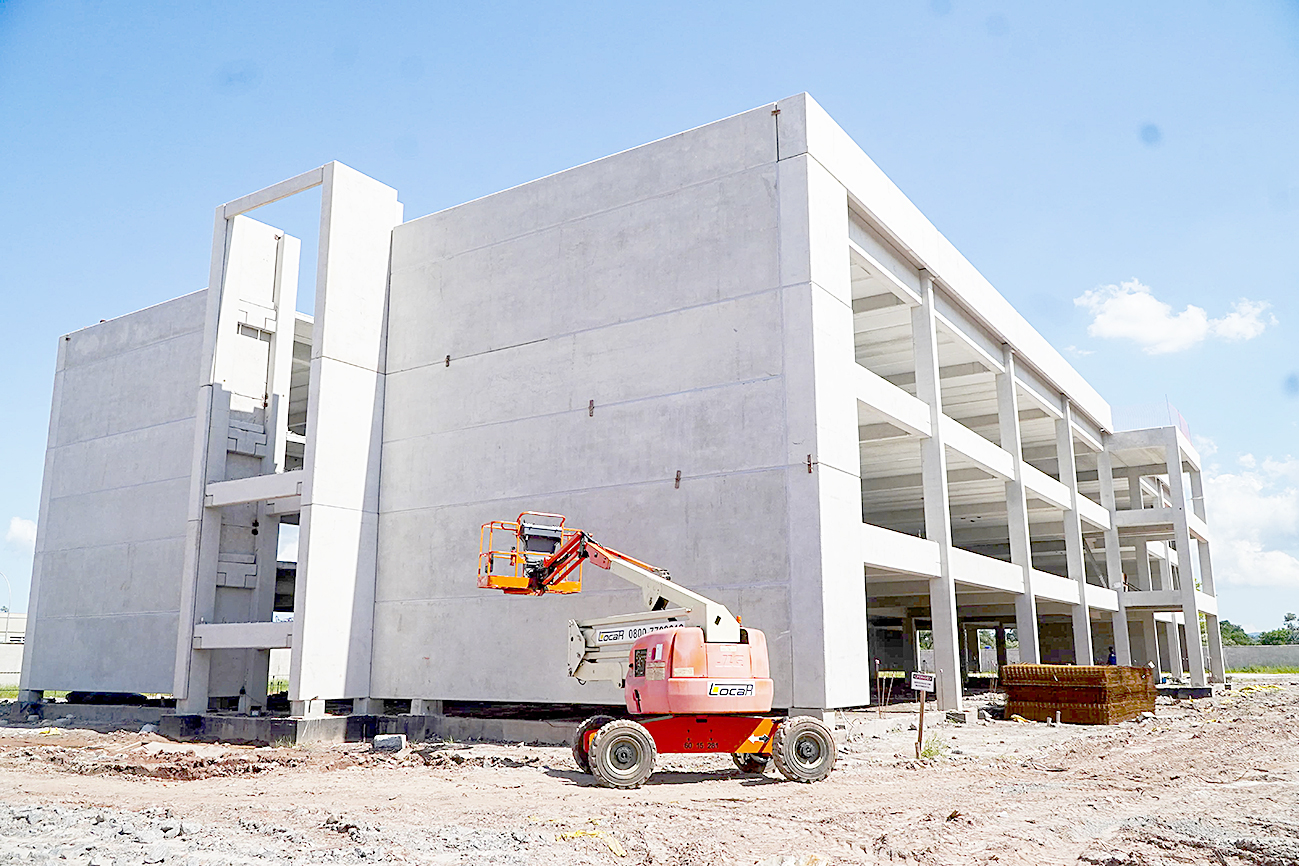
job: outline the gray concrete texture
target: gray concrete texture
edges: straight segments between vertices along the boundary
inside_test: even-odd
[[[614,688],[565,680],[566,621],[638,608],[638,593],[588,567],[580,597],[533,599],[488,594],[474,588],[473,570],[480,524],[531,510],[559,512],[603,542],[673,572],[676,579],[715,598],[768,635],[779,705],[791,702],[789,485],[805,467],[789,467],[785,440],[789,399],[784,357],[788,344],[780,286],[775,142],[770,110],[755,111],[400,226],[394,231],[375,622],[374,693],[531,701],[617,701]]]
[[[1295,645],[1259,646],[1227,646],[1223,648],[1227,670],[1238,670],[1252,666],[1267,667],[1299,668],[1299,644]]]
[[[203,333],[205,292],[200,291],[60,338],[51,421],[24,656],[23,688],[169,693],[171,686],[185,535],[185,516],[194,443],[195,391]]]

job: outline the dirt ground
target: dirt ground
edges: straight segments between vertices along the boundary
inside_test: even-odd
[[[771,866],[865,863],[1299,864],[1299,678],[1236,678],[1235,688],[1212,699],[1160,703],[1155,718],[1103,728],[995,721],[971,725],[927,724],[941,743],[939,758],[914,759],[914,715],[894,706],[881,722],[874,711],[846,715],[835,773],[813,786],[739,773],[727,757],[663,757],[653,778],[640,791],[605,790],[577,771],[567,749],[520,745],[422,743],[395,755],[374,752],[364,745],[276,748],[176,744],[154,735],[18,725],[0,728],[0,863],[80,866],[406,863],[415,864],[767,864]]]

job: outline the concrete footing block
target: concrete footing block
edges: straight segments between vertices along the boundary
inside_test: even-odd
[[[974,710],[954,710],[946,712],[946,718],[949,723],[960,724],[972,724],[976,719]]]
[[[406,748],[407,744],[407,739],[405,734],[378,734],[372,738],[372,746],[375,751],[396,752],[400,751]]]
[[[162,715],[159,733],[174,740],[279,745],[318,742],[322,743],[367,742],[381,734],[399,735],[406,743],[448,739],[458,741],[482,740],[492,742],[569,745],[576,726],[574,722],[512,719],[487,719],[467,717],[396,715],[390,716],[360,715],[305,718],[178,713]]]

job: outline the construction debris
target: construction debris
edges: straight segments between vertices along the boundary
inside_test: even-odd
[[[369,743],[285,748],[182,744],[132,732],[100,734],[69,725],[50,737],[31,727],[0,727],[0,865],[66,863],[70,866],[181,866],[405,863],[414,866],[472,863],[492,866],[633,863],[649,866],[818,866],[896,862],[929,864],[1078,862],[1119,866],[1166,863],[1212,866],[1299,862],[1293,793],[1299,777],[1294,731],[1299,722],[1299,687],[1288,685],[1161,705],[1158,719],[1090,727],[994,721],[961,726],[936,715],[932,729],[950,748],[921,761],[909,755],[916,734],[905,729],[916,708],[845,713],[836,772],[824,784],[810,787],[782,782],[775,773],[740,773],[726,756],[667,756],[652,782],[633,794],[591,786],[566,747],[437,742],[409,744],[402,752],[375,752]]]

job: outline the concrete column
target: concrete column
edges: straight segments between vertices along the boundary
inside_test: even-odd
[[[1191,685],[1199,688],[1208,684],[1201,644],[1201,634],[1199,616],[1199,607],[1193,571],[1193,543],[1189,530],[1187,515],[1188,498],[1182,468],[1182,455],[1176,428],[1170,428],[1166,452],[1169,474],[1169,491],[1174,517],[1174,526],[1179,569],[1182,610],[1187,643],[1190,650],[1187,655]]]
[[[1119,597],[1119,610],[1114,613],[1112,618],[1117,660],[1120,665],[1132,665],[1132,654],[1128,630],[1128,618],[1124,602],[1125,582],[1122,570],[1121,550],[1118,532],[1114,524],[1116,509],[1112,461],[1108,448],[1108,435],[1103,444],[1103,449],[1098,456],[1098,473],[1102,506],[1110,513],[1110,527],[1104,533],[1105,546],[1106,578],[1108,587],[1116,591]]]
[[[1142,508],[1143,504],[1140,483],[1140,473],[1135,471],[1127,471],[1128,487],[1127,504],[1128,510],[1138,510]]]
[[[1059,478],[1069,491],[1070,508],[1064,511],[1063,517],[1068,577],[1076,582],[1079,594],[1079,603],[1072,606],[1072,626],[1075,664],[1091,664],[1094,659],[1089,608],[1086,592],[1087,583],[1083,556],[1081,519],[1079,515],[1075,452],[1072,431],[1072,408],[1067,396],[1062,394],[1063,417],[1056,420],[1056,441]]]
[[[388,269],[393,228],[403,220],[397,191],[335,161],[322,167],[321,215],[305,453],[290,669],[289,701],[309,707],[317,698],[368,697],[370,689],[378,541],[378,484],[385,386]]]
[[[186,557],[186,579],[182,581],[181,618],[178,639],[174,690],[178,713],[200,714],[208,712],[211,651],[193,649],[193,627],[198,624],[216,622],[216,577],[222,526],[222,509],[206,507],[202,501],[208,482],[225,480],[231,394],[219,385],[210,384],[199,388],[199,401],[196,453],[191,484],[192,509],[187,528]]]
[[[967,630],[962,626],[958,626],[958,646],[960,662],[960,675],[962,684],[968,676],[969,668],[969,643]]]
[[[1137,564],[1136,586],[1138,590],[1153,590],[1155,586],[1151,571],[1148,544],[1147,538],[1140,537],[1135,540],[1136,565]]]
[[[321,697],[304,700],[290,700],[290,715],[295,718],[319,718],[325,716],[325,700]]]
[[[1169,621],[1161,623],[1164,639],[1161,644],[1165,647],[1168,659],[1168,670],[1171,677],[1176,680],[1181,680],[1185,674],[1182,662],[1182,653],[1180,633],[1180,628],[1174,615]]]
[[[1171,550],[1166,543],[1162,543],[1163,551],[1163,555],[1159,562],[1159,567],[1157,584],[1157,588],[1161,590],[1173,590],[1177,588],[1172,569],[1172,557]]]
[[[1225,670],[1218,616],[1206,614],[1205,621],[1209,654],[1210,675],[1213,682],[1225,682]],[[1216,597],[1216,592],[1209,543],[1196,539],[1196,545],[1200,570],[1201,589],[1204,593]],[[1189,472],[1191,487],[1193,512],[1203,521],[1207,521],[1204,499],[1202,473],[1198,469]]]
[[[1018,395],[1015,384],[1015,355],[1007,344],[1003,349],[1004,371],[996,376],[1001,447],[1012,455],[1014,475],[1005,485],[1009,530],[1009,538],[1012,563],[1020,567],[1023,575],[1023,592],[1016,597],[1016,625],[1021,663],[1040,663],[1040,655],[1036,601],[1032,583],[1032,560],[1025,486],[1023,482],[1022,459],[1022,443],[1019,424]]]
[[[384,707],[384,702],[382,699],[366,697],[367,698],[354,698],[352,702],[353,706],[352,713],[355,715],[377,715],[382,714]]]
[[[917,397],[929,406],[932,436],[922,441],[921,456],[926,538],[938,545],[940,559],[940,576],[930,581],[930,601],[939,708],[945,710],[961,710],[962,697],[955,585],[950,564],[952,546],[946,454],[941,432],[942,406],[936,326],[936,311],[933,280],[926,270],[920,271],[922,304],[912,309],[912,326],[915,355]]]
[[[1209,543],[1196,538],[1195,543],[1199,565],[1201,590],[1206,594],[1217,597],[1210,554]]]
[[[1225,682],[1225,668],[1218,616],[1205,613],[1205,621],[1207,632],[1211,680],[1218,683]]]
[[[1157,672],[1161,670],[1160,654],[1156,616],[1153,612],[1138,613],[1138,620],[1143,633],[1143,649],[1147,663],[1153,662]]]
[[[443,712],[443,701],[438,699],[412,699],[410,714],[423,716],[432,715],[441,715]]]
[[[861,550],[845,540],[859,537],[863,523],[855,368],[851,275],[845,254],[848,241],[848,198],[844,185],[806,153],[779,161],[776,178],[779,213],[779,251],[784,362],[789,555],[792,572],[790,590],[791,709],[816,711],[871,703],[868,624]]]
[[[1008,660],[1006,636],[1006,629],[1003,623],[998,623],[996,630],[996,648],[997,664],[999,669],[1009,663]]]
[[[1132,650],[1129,629],[1129,620],[1123,591],[1121,589],[1117,594],[1118,609],[1111,616],[1111,623],[1117,665],[1128,666],[1132,665]]]
[[[916,625],[914,617],[909,613],[904,617],[903,634],[903,671],[909,677],[910,673],[918,670],[918,662],[916,632]]]

